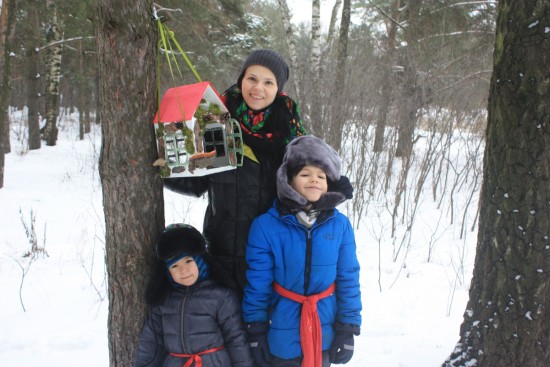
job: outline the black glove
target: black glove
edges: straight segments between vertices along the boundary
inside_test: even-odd
[[[330,362],[334,364],[345,364],[352,358],[354,350],[354,335],[359,335],[360,331],[358,326],[350,324],[343,324],[337,321],[334,325],[335,335],[329,353]]]
[[[256,362],[256,366],[265,367],[270,367],[270,356],[271,356],[267,340],[267,322],[256,322],[248,324],[246,329],[248,334],[248,340],[253,358]]]
[[[328,181],[328,191],[334,191],[339,192],[345,195],[346,199],[352,199],[353,197],[353,191],[354,189],[350,182],[349,178],[345,176],[341,175],[339,180],[337,181]]]

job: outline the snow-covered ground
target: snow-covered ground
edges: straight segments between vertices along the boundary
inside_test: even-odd
[[[96,125],[83,141],[78,141],[78,124],[75,116],[66,116],[61,120],[58,145],[26,152],[26,135],[21,110],[12,113],[11,153],[6,155],[4,187],[0,191],[0,310],[0,365],[13,367],[108,366],[107,323],[108,306],[104,260],[104,225],[100,182],[97,170],[97,161],[100,149],[100,130]],[[450,220],[450,211],[459,212],[468,199],[469,191],[455,191],[452,203],[448,199],[435,203],[429,189],[420,196],[410,237],[400,245],[407,224],[397,224],[397,236],[391,237],[391,216],[383,199],[372,200],[360,221],[356,233],[357,248],[361,264],[363,315],[362,334],[356,338],[356,353],[347,366],[364,367],[438,367],[451,352],[458,339],[459,328],[467,300],[475,250],[477,229],[462,231],[460,220]],[[201,228],[206,199],[187,198],[165,191],[166,223],[185,221]],[[38,247],[43,247],[48,256],[38,256],[33,260],[25,255],[31,248],[30,233],[35,233]],[[468,218],[475,218],[477,193],[466,211]],[[455,161],[460,162],[462,149],[457,147]],[[349,207],[339,208],[345,212]]]

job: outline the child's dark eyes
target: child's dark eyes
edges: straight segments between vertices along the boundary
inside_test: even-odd
[[[193,263],[195,261],[192,259],[188,259],[184,262],[187,264]]]
[[[306,173],[301,173],[300,176],[301,177],[307,178],[308,177],[312,176],[312,174]],[[318,180],[319,179],[324,180],[326,179],[326,176],[322,175],[317,175]]]

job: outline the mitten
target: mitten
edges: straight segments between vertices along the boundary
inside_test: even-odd
[[[353,197],[353,191],[354,189],[350,182],[349,178],[345,176],[341,175],[339,180],[337,181],[328,181],[328,191],[334,191],[342,193],[346,198],[347,199],[352,199]]]
[[[270,367],[270,356],[271,356],[267,340],[267,322],[255,322],[247,325],[248,340],[250,348],[253,358],[256,362],[256,366],[265,367]]]
[[[334,325],[335,335],[329,353],[330,362],[336,364],[345,364],[352,358],[354,350],[354,335],[359,335],[360,330],[358,326],[350,324],[343,324],[337,321]]]

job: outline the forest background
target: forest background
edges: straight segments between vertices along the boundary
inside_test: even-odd
[[[481,182],[483,145],[487,114],[487,102],[495,31],[496,1],[354,1],[314,2],[311,23],[291,24],[286,1],[167,1],[157,5],[159,11],[203,79],[211,81],[220,91],[234,83],[243,59],[253,48],[270,47],[283,53],[291,65],[291,77],[286,91],[299,101],[306,127],[336,147],[344,159],[345,174],[352,178],[355,188],[354,200],[344,208],[356,228],[371,231],[379,246],[389,247],[400,276],[408,276],[407,263],[409,252],[419,242],[428,242],[425,262],[432,262],[442,233],[452,227],[458,243],[475,230],[477,221],[477,196]],[[85,139],[93,124],[101,124],[97,54],[92,19],[96,4],[92,1],[68,2],[25,0],[2,0],[2,51],[1,120],[0,184],[4,176],[4,155],[10,152],[8,109],[25,111],[26,131],[21,136],[29,150],[56,145],[60,113],[78,113],[79,139]],[[427,196],[439,214],[428,234],[415,231]],[[452,287],[467,285],[470,275],[464,272],[464,248],[458,245],[453,267]],[[160,94],[175,82],[160,55],[159,60],[161,81]],[[178,85],[196,81],[181,58],[182,76],[176,75]],[[331,7],[328,25],[321,25],[317,14],[321,7]],[[368,217],[369,223],[365,223],[366,212],[379,214]],[[7,7],[11,10],[12,17],[5,16]],[[455,201],[459,194],[467,200]],[[139,89],[126,92],[140,94]],[[388,285],[380,283],[380,291]]]

